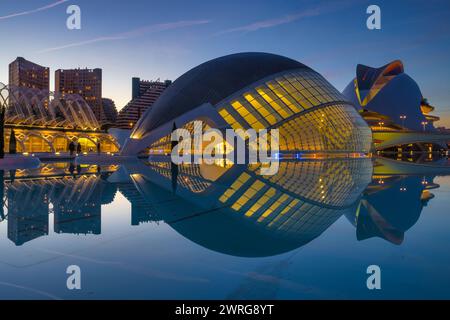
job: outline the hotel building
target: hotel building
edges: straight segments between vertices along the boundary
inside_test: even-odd
[[[118,113],[117,110],[115,103],[112,99],[106,98],[102,98],[102,106],[104,114],[104,123],[114,125],[115,121],[116,123]]]
[[[102,105],[102,69],[97,68],[95,69],[89,69],[66,69],[64,70],[60,69],[55,71],[55,94],[59,93],[63,96],[67,94],[76,94],[82,97],[88,104],[91,108],[98,122],[103,123],[104,121],[104,115]]]
[[[9,86],[14,87],[28,88],[49,91],[49,68],[37,64],[29,61],[21,57],[16,57],[18,58],[9,64]]]
[[[138,121],[141,116],[150,108],[171,83],[169,80],[163,82],[157,81],[144,81],[137,78],[132,78],[132,99],[124,108],[120,110],[117,118],[116,127],[124,129],[132,129]]]

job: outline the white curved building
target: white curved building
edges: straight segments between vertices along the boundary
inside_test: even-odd
[[[30,88],[7,86],[0,84],[2,90],[7,90],[9,94],[9,101],[6,116],[6,122],[15,124],[32,125],[56,127],[63,127],[69,129],[97,130],[101,128],[91,108],[81,96],[75,94],[65,95],[63,98],[61,95]]]
[[[344,96],[355,105],[372,130],[375,148],[379,150],[402,151],[436,151],[440,149],[447,149],[447,143],[450,139],[450,135],[442,134],[435,129],[434,124],[440,118],[430,114],[435,110],[424,98],[418,85],[405,71],[402,61],[396,60],[379,68],[375,68],[359,64],[356,69],[356,76],[343,91]]]
[[[83,152],[97,152],[97,146],[100,142],[101,152],[118,152],[120,146],[112,136],[101,130],[100,126],[90,106],[81,96],[74,94],[67,94],[63,97],[48,91],[30,88],[9,86],[0,83],[0,105],[5,108],[5,131],[4,135],[5,145],[5,152],[9,152],[9,142],[13,129],[17,142],[17,152],[40,153],[55,153],[68,152],[68,146],[70,142],[79,143]]]
[[[170,135],[174,125],[189,128],[194,120],[201,120],[211,127],[223,130],[228,128],[239,129],[280,129],[280,152],[285,153],[369,153],[371,146],[371,133],[369,128],[353,106],[328,82],[318,73],[297,61],[277,55],[264,53],[239,53],[218,58],[202,64],[189,71],[176,80],[141,118],[121,152],[125,154],[141,154],[149,147],[151,152],[166,152],[171,150]]]

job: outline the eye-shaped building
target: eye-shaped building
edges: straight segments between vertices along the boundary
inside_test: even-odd
[[[317,238],[344,215],[352,215],[357,209],[363,192],[372,179],[372,160],[367,158],[357,159],[335,159],[327,160],[307,159],[303,161],[280,161],[280,170],[273,176],[262,176],[257,172],[260,166],[234,165],[227,167],[206,164],[196,165],[187,164],[178,166],[176,172],[170,162],[155,162],[124,164],[124,172],[129,173],[129,178],[119,173],[114,179],[123,187],[130,183],[139,193],[150,212],[152,219],[161,220],[186,238],[208,249],[233,256],[246,257],[266,257],[285,253],[305,245]],[[146,216],[143,206],[135,205],[132,210],[132,216]]]
[[[280,137],[280,152],[285,153],[369,153],[372,141],[370,129],[353,105],[326,80],[319,74],[310,68],[294,60],[273,54],[261,53],[239,53],[218,58],[202,64],[189,71],[176,80],[141,118],[122,150],[122,154],[135,155],[150,149],[151,153],[167,153],[171,148],[170,135],[174,126],[189,128],[194,120],[200,120],[208,126],[222,130],[229,128],[238,129],[279,129]]]

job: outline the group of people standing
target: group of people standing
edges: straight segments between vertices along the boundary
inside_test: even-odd
[[[71,141],[68,148],[70,153],[70,156],[73,156],[76,149],[76,153],[79,154],[82,152],[82,148],[80,143],[76,143],[76,144],[72,141]],[[97,146],[96,144],[97,149],[97,153],[100,154],[101,150],[100,142],[97,142]],[[89,150],[92,151],[94,150]]]

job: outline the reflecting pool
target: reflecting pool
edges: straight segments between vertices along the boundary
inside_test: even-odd
[[[373,159],[344,159],[281,161],[278,174],[271,176],[259,175],[259,166],[217,165],[173,165],[169,162],[136,161],[118,165],[76,165],[69,163],[45,163],[39,169],[0,171],[0,192],[3,196],[3,207],[0,213],[0,299],[53,299],[368,299],[450,298],[450,214],[450,166],[447,159],[431,162],[377,158]],[[382,290],[367,290],[367,267],[371,265],[380,265]],[[75,264],[81,268],[81,290],[68,290],[66,268]]]

